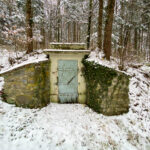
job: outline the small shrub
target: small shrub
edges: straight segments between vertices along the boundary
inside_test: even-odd
[[[0,92],[0,97],[3,99],[1,100],[6,102],[7,96],[7,95],[4,91],[4,90],[3,88]]]
[[[12,65],[16,63],[16,60],[14,58],[10,57],[8,59],[10,65]]]

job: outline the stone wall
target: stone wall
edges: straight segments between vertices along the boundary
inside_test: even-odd
[[[112,69],[107,67],[102,66],[93,62],[89,62],[83,59],[83,65],[81,66],[82,70],[79,74],[79,77],[83,75],[86,78],[79,83],[78,90],[81,94],[84,88],[86,93],[83,92],[84,96],[84,100],[82,102],[83,97],[78,97],[80,98],[79,103],[86,103],[91,108],[96,111],[105,115],[119,115],[128,112],[129,108],[129,94],[128,96],[129,88],[129,77],[125,74]],[[57,96],[58,92],[56,89],[55,85],[58,85],[54,83],[57,81],[57,75],[54,74],[58,71],[52,70],[50,76],[50,69],[52,68],[56,69],[58,67],[54,63],[55,61],[53,60],[53,65],[50,67],[49,61],[39,62],[41,63],[30,64],[23,66],[2,74],[0,76],[4,77],[5,82],[2,96],[3,100],[8,103],[27,108],[40,108],[45,106],[50,103],[50,99],[54,101],[54,98],[50,97],[50,92],[53,88],[57,93],[51,93]],[[50,86],[50,78],[51,80],[51,89]],[[58,59],[53,56],[56,60]],[[51,78],[52,74],[54,76]],[[70,58],[70,55],[67,57]],[[84,81],[86,84],[85,86]]]
[[[83,62],[83,63],[85,67],[83,70],[87,86],[87,94],[86,92],[87,98],[87,105],[93,109],[94,110],[105,115],[111,116],[112,115],[120,115],[120,114],[128,112],[129,108],[129,94],[128,96],[129,88],[129,76],[128,76],[125,74],[109,68],[107,67],[102,66],[93,62],[89,62],[84,59]]]
[[[0,75],[1,76],[3,76],[5,81],[3,92],[4,92],[5,98],[4,100],[8,103],[27,108],[38,108],[43,107],[50,103],[50,90],[49,71],[49,61],[44,61],[42,62],[33,64],[29,64],[13,70]]]

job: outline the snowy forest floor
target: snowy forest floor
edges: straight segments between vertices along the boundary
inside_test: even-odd
[[[0,150],[47,150],[150,150],[150,78],[146,75],[150,74],[150,67],[142,66],[138,68],[128,68],[126,72],[132,76],[130,83],[129,91],[130,103],[130,109],[129,113],[123,115],[110,117],[104,116],[93,111],[85,105],[75,104],[54,104],[52,103],[46,107],[41,109],[28,109],[18,108],[13,105],[10,105],[0,101]],[[29,56],[22,53],[18,54],[18,56],[21,56],[13,66],[10,65],[8,59],[9,56],[14,57],[17,55],[14,53],[9,54],[6,50],[4,51],[0,51],[0,60],[1,72],[17,67],[24,64],[35,62],[46,59],[44,54],[40,51],[36,53]],[[93,60],[100,64],[109,65],[108,62],[99,60],[93,52],[89,60]],[[3,78],[0,78],[0,91],[4,83]],[[111,62],[112,66],[116,67],[115,63]]]

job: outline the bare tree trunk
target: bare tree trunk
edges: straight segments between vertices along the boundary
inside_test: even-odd
[[[71,42],[71,25],[69,21],[68,24],[68,42]]]
[[[80,24],[78,24],[78,42],[80,42],[80,37],[81,31]]]
[[[138,33],[138,51],[140,54],[140,49],[141,37],[141,30],[139,28]]]
[[[137,40],[138,34],[137,36],[138,32],[137,34],[137,28],[135,28],[134,31],[134,49],[137,50]]]
[[[140,49],[142,53],[143,49],[143,39],[144,41],[143,37],[144,38],[143,34],[143,30],[142,28],[141,35],[141,42]]]
[[[49,36],[49,40],[47,41],[52,42],[52,26],[50,22],[50,24],[49,27],[50,25],[48,34]]]
[[[147,46],[148,50],[148,60],[150,63],[150,23],[148,26],[149,31],[148,29],[148,36],[147,34],[148,38],[148,48]]]
[[[73,25],[73,42],[77,42],[77,24],[74,20]]]
[[[41,44],[41,46],[44,50],[45,46],[45,42],[46,42],[45,36],[45,32],[44,25],[41,29],[41,34],[43,37]]]
[[[33,19],[32,8],[32,4],[31,0],[26,0],[26,20],[27,28],[26,26],[27,41],[27,53],[26,51],[27,54],[32,52],[33,50],[33,38],[32,40],[33,36],[33,30],[32,32],[33,24]]]
[[[61,30],[60,28],[61,32],[61,36],[60,40],[62,43],[63,39],[63,28],[65,31],[65,29],[62,19],[61,21]]]
[[[119,65],[120,68],[118,69],[122,70],[124,67],[123,53],[124,49],[124,38],[125,34],[123,37],[123,32],[124,26],[121,22],[119,32],[119,41],[118,45],[119,45],[118,50],[120,61],[120,65],[119,63],[120,67]],[[120,15],[121,17],[124,21],[124,15],[123,17],[124,13],[124,7],[123,2],[120,2],[120,8],[121,6],[120,10],[121,8]]]
[[[87,39],[87,49],[91,48],[90,47],[91,33],[91,29],[92,15],[92,10],[93,4],[93,0],[90,0],[89,7],[89,12],[88,25]]]
[[[79,38],[78,40],[79,34],[78,36],[79,32],[79,25],[77,21],[76,26],[76,42],[79,42]]]
[[[105,25],[104,36],[104,42],[103,47],[106,59],[109,60],[110,60],[111,52],[111,45],[112,37],[111,39],[112,31],[112,27],[114,14],[115,0],[108,0],[107,12],[107,16]]]
[[[60,11],[60,0],[58,0],[57,5],[57,11],[58,11],[57,15],[58,19],[57,24],[57,42],[60,42],[60,35],[61,37],[60,29],[61,23],[60,14],[61,16]]]
[[[99,0],[99,11],[98,24],[98,47],[101,51],[102,49],[102,29],[103,15],[103,0]]]

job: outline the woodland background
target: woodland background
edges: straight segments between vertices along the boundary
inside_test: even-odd
[[[10,47],[15,50],[25,50],[29,53],[36,49],[41,49],[48,48],[50,42],[63,42],[86,43],[88,49],[94,50],[98,47],[97,51],[104,51],[105,57],[110,61],[110,56],[114,56],[120,59],[120,66],[124,67],[125,62],[150,62],[150,0],[110,0],[106,1],[100,0],[35,0],[0,0],[0,45]]]

